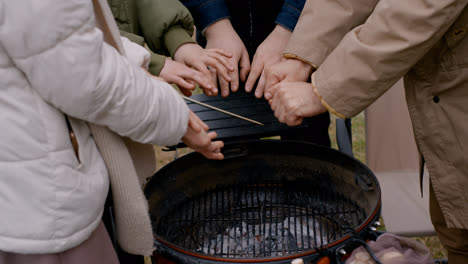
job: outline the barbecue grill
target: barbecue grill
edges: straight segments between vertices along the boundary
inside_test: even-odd
[[[167,259],[174,263],[202,264],[225,263],[264,263],[289,264],[294,259],[300,257],[307,263],[313,263],[326,258],[337,264],[341,256],[362,244],[363,240],[375,238],[375,234],[371,229],[380,216],[380,189],[377,179],[367,167],[350,156],[333,149],[299,141],[258,140],[258,138],[287,132],[302,133],[309,125],[306,119],[300,127],[292,128],[278,122],[271,110],[267,101],[257,99],[251,94],[247,94],[240,91],[226,98],[195,95],[195,99],[255,120],[266,125],[261,126],[218,112],[194,103],[188,103],[189,107],[218,134],[218,138],[227,143],[223,149],[225,159],[221,161],[208,160],[198,153],[192,153],[176,159],[158,171],[146,185],[145,190],[151,216],[157,256]],[[182,143],[172,149],[183,147]]]
[[[326,256],[336,263],[344,252],[350,252],[364,240],[373,237],[371,229],[380,216],[380,189],[376,178],[368,168],[357,160],[336,150],[304,142],[269,140],[250,140],[225,145],[225,161],[209,161],[197,153],[191,153],[175,160],[158,171],[148,183],[145,189],[153,224],[155,242],[157,253],[176,263],[290,263],[293,258],[301,257],[309,264]]]

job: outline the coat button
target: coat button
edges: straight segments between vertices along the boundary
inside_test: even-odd
[[[439,103],[440,99],[438,96],[434,96],[433,99],[433,100],[435,103]]]

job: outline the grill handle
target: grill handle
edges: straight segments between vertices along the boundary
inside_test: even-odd
[[[355,183],[364,191],[374,191],[375,189],[374,190],[372,179],[367,175],[358,174],[354,174]]]
[[[246,145],[242,144],[236,144],[233,146],[225,147],[220,151],[223,153],[224,157],[224,159],[229,159],[241,157],[246,156],[249,154],[248,148]]]

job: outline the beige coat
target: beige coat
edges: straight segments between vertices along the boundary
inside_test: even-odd
[[[319,67],[312,77],[314,88],[330,112],[340,117],[352,117],[362,111],[386,91],[400,78],[404,76],[407,101],[418,149],[426,161],[435,193],[444,214],[448,227],[468,229],[468,42],[468,15],[467,0],[414,0],[410,1],[388,0],[377,1],[351,0],[316,0],[307,2],[301,17],[285,52],[286,57],[295,57]]]

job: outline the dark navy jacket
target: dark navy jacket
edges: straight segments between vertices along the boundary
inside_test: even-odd
[[[274,28],[278,24],[292,31],[298,20],[306,0],[180,0],[189,10],[194,18],[197,29],[202,30],[213,23],[224,18],[229,18],[234,28],[245,44],[251,56],[254,54],[257,47],[269,34]],[[198,39],[201,45],[203,45],[203,40],[199,33]]]

